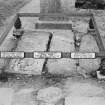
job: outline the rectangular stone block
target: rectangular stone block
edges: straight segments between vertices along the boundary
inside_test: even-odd
[[[72,29],[72,24],[62,23],[55,23],[57,24],[53,23],[36,23],[35,25],[36,29],[64,29],[62,30],[66,29],[64,30],[71,29]]]

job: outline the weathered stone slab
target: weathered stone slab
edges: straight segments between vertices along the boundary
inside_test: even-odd
[[[4,40],[0,47],[0,51],[11,51],[14,47],[15,49],[16,41],[15,39],[14,41],[12,34],[13,36],[13,27],[8,34],[8,35]],[[0,68],[3,69],[8,63],[8,59],[0,59]],[[6,31],[6,30],[5,29],[5,31]]]
[[[21,40],[19,41],[16,51],[23,51],[27,52],[40,51],[46,51],[47,47],[47,45],[49,38],[49,34],[47,33],[37,32],[33,32],[31,33],[25,33]],[[21,73],[28,74],[40,75],[42,70],[43,66],[45,60],[43,59],[26,58],[25,58],[23,59],[15,59],[11,60],[10,65],[10,70],[6,70],[9,72]]]
[[[32,88],[25,88],[27,89],[22,89],[16,92],[15,93],[13,98],[12,105],[34,105],[32,104],[38,105],[36,99],[35,101],[34,89]]]
[[[77,104],[86,105],[100,105],[98,104],[104,105],[105,103],[104,97],[67,97],[65,100],[65,105],[79,105]]]
[[[75,1],[77,0],[61,0],[61,6],[64,13],[68,13],[73,10],[75,10]]]
[[[70,80],[68,79],[65,83],[64,88],[65,86],[64,90],[65,88],[65,93],[72,97],[76,97],[75,96],[79,97],[83,96],[84,97],[94,97],[98,96],[102,97],[103,96],[104,97],[105,92],[103,88],[95,83],[95,81],[90,82],[89,80],[85,81],[84,79],[84,81],[78,80],[74,81],[76,80]]]
[[[38,21],[38,18],[36,17],[37,18],[33,17],[22,17],[20,18],[22,23],[22,28],[23,26],[24,30],[35,30],[35,22]]]
[[[79,51],[82,52],[99,52],[99,49],[95,40],[93,36],[91,35],[86,35],[82,37],[82,39]],[[91,71],[96,71],[100,66],[101,59],[99,58],[95,58],[97,59],[79,59],[80,68],[79,66],[78,70],[83,70],[83,68],[85,72],[88,73],[93,72]]]
[[[72,31],[68,30],[70,31],[62,31],[54,32],[53,34],[52,43],[51,41],[50,51],[55,51],[66,52],[70,52],[75,51],[74,42],[74,38],[73,40],[74,35]],[[69,59],[63,58],[65,59],[56,59],[48,60],[47,67],[48,67],[48,71],[53,74],[63,74],[68,75],[74,72],[75,72],[76,68],[76,64],[75,66],[76,61],[72,59],[67,58]]]
[[[59,101],[61,101],[59,100],[63,97],[62,90],[59,88],[55,87],[51,86],[53,87],[49,87],[47,88],[41,89],[38,91],[37,100],[44,102],[42,103],[46,102],[44,103],[49,103],[50,104],[51,102],[51,105],[54,104],[55,104]]]
[[[13,89],[9,88],[0,88],[0,105],[11,105],[14,93]]]
[[[98,83],[94,80],[90,79],[82,79],[74,77],[75,78],[71,78],[67,79],[67,81],[65,83],[64,88],[65,86],[64,91],[66,95],[65,100],[65,105],[79,105],[77,104],[86,105],[98,105],[102,103],[102,105],[104,105],[105,103],[104,96],[105,98],[105,92],[103,87]]]
[[[87,21],[80,19],[82,20],[78,20],[78,19],[77,17],[77,21],[74,22],[72,28],[73,26],[73,30],[84,33],[87,33],[89,28],[89,25]]]
[[[40,3],[41,13],[60,13],[61,11],[61,0],[40,0]]]
[[[36,23],[35,25],[36,29],[59,29],[57,30],[62,29],[62,30],[66,29],[64,30],[71,29],[72,29],[72,25],[71,24],[63,23],[64,24],[60,23],[55,24],[57,23]]]

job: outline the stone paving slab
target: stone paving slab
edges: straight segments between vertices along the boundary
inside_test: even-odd
[[[74,38],[73,40],[74,35],[72,31],[71,30],[67,31],[69,30],[65,31],[61,31],[55,32],[53,33],[53,37],[51,42],[50,51],[55,51],[70,52],[75,51],[74,42]],[[48,67],[48,71],[53,74],[57,73],[58,74],[66,74],[66,75],[71,73],[72,72],[76,70],[76,64],[75,66],[76,61],[72,59],[68,59],[64,58],[62,59],[52,59],[48,60],[47,67]]]
[[[102,97],[68,97],[70,98],[66,98],[65,105],[79,105],[77,104],[86,105],[101,105],[99,104],[104,105],[105,105],[105,99]]]
[[[13,97],[14,91],[12,88],[0,88],[0,105],[11,105]]]
[[[40,51],[46,51],[49,38],[49,34],[47,33],[38,32],[35,32],[31,33],[25,33],[21,40],[20,40],[16,49],[16,51],[23,51],[27,52]],[[29,58],[26,58],[22,59],[15,59],[11,60],[10,65],[10,69],[6,71],[9,72],[20,73],[29,74],[40,75],[42,70],[45,59],[37,59]]]

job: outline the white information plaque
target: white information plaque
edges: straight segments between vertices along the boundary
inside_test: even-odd
[[[34,52],[34,58],[38,59],[42,59],[47,58],[52,59],[56,58],[54,59],[60,59],[61,57],[61,52]]]
[[[75,58],[80,59],[94,59],[96,57],[95,54],[96,53],[71,53],[71,58],[74,58],[77,59]]]
[[[24,52],[1,52],[0,51],[1,55],[0,57],[3,58],[15,58],[13,59],[18,58],[24,58]]]

